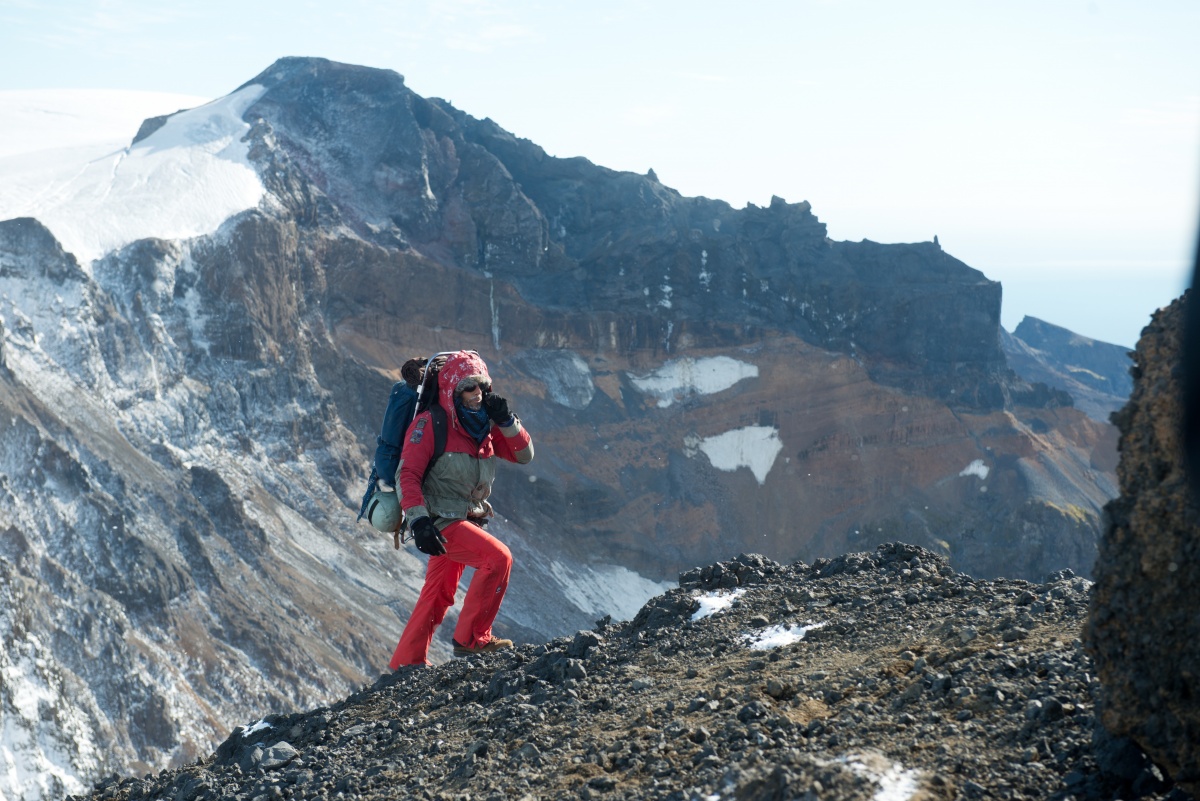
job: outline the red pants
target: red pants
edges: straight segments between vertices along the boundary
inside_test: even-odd
[[[466,566],[475,568],[453,638],[461,645],[476,646],[491,641],[493,621],[497,615],[507,587],[512,563],[511,553],[504,544],[476,525],[465,521],[456,521],[441,531],[446,541],[446,555],[429,557],[424,585],[390,662],[390,668],[394,670],[402,665],[429,664],[428,652],[435,629],[441,624],[446,612],[454,603],[457,586]]]

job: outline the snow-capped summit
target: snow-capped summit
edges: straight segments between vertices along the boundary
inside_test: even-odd
[[[257,205],[265,192],[261,181],[247,160],[248,144],[242,140],[251,127],[240,118],[247,107],[262,94],[262,87],[249,86],[223,98],[174,114],[149,136],[129,145],[135,127],[127,128],[124,143],[115,150],[111,139],[84,142],[81,130],[60,136],[66,147],[16,153],[0,160],[0,218],[33,217],[45,224],[68,252],[74,254],[86,270],[93,260],[139,239],[184,239],[211,233],[233,215]],[[27,136],[38,130],[33,110],[23,112]],[[8,136],[5,149],[19,147],[18,136]]]
[[[128,145],[144,120],[203,105],[213,98],[181,94],[143,91],[88,89],[47,89],[43,90],[0,90],[0,118],[5,122],[0,128],[0,159],[16,156],[27,156],[42,151],[58,151],[82,147],[106,148],[110,151]]]

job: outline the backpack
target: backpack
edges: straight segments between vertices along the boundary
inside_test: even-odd
[[[406,522],[399,506],[398,492],[378,491],[379,464],[396,465],[402,457],[403,446],[407,441],[407,430],[417,415],[426,410],[431,413],[434,441],[434,451],[425,471],[425,477],[445,450],[447,430],[447,415],[437,402],[438,389],[437,378],[438,367],[437,358],[444,354],[438,354],[427,361],[434,366],[426,370],[421,384],[414,393],[403,381],[393,386],[381,431],[377,439],[377,449],[357,520],[367,517],[369,523],[382,533],[393,533],[397,550],[406,538]]]

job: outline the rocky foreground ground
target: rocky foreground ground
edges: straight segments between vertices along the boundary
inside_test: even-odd
[[[679,587],[650,601],[631,622],[598,621],[595,629],[543,644],[387,675],[337,705],[296,714],[268,715],[258,725],[237,729],[214,755],[188,767],[140,779],[112,779],[95,787],[93,799],[475,799],[801,799],[1148,798],[1184,797],[1166,786],[1159,771],[1129,742],[1094,734],[1101,688],[1078,637],[1087,612],[1089,582],[1065,571],[1044,585],[1005,579],[981,581],[953,572],[944,559],[914,546],[887,543],[876,551],[783,566],[753,555],[684,573]]]

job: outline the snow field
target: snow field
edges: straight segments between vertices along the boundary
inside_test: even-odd
[[[266,191],[248,159],[249,144],[242,140],[251,127],[240,118],[265,90],[255,84],[213,102],[172,116],[160,129],[135,145],[126,146],[138,129],[134,124],[117,143],[110,139],[86,142],[59,137],[66,149],[18,153],[0,159],[0,219],[33,216],[47,226],[63,246],[85,266],[106,253],[143,238],[184,239],[214,232],[227,218],[258,205]],[[0,138],[0,153],[17,148],[26,133],[9,133]],[[36,115],[29,113],[27,128],[33,128]]]
[[[632,620],[647,601],[671,588],[674,584],[655,582],[623,567],[614,565],[583,566],[570,568],[554,560],[549,567],[553,577],[560,583],[562,591],[569,601],[582,610],[599,617],[608,614],[616,620]]]
[[[16,155],[28,155],[36,151],[66,148],[108,146],[109,151],[123,147],[131,141],[143,120],[202,105],[211,98],[190,95],[141,91],[85,89],[0,90],[0,118],[5,122],[0,128],[0,158]]]

